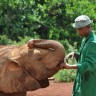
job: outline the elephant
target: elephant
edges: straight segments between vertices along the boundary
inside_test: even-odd
[[[34,42],[33,43],[33,47],[31,48],[28,47],[28,43],[20,46],[10,45],[2,46],[1,44],[0,49],[0,96],[27,96],[27,91],[32,91],[36,90],[40,88],[44,88],[49,86],[49,83],[48,78],[52,76],[57,72],[60,70],[60,65],[63,61],[64,63],[65,54],[65,50],[63,45],[59,42],[55,40],[48,40],[38,39],[34,39],[30,41]]]

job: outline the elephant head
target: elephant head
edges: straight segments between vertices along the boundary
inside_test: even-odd
[[[48,86],[49,84],[48,78],[50,77],[57,72],[58,72],[60,63],[62,63],[64,59],[65,55],[65,53],[64,48],[62,44],[54,40],[31,40],[33,43],[33,47],[31,48],[29,48],[27,44],[20,46],[14,46],[12,45],[8,46],[4,46],[0,48],[0,91],[7,93],[18,92],[27,91],[31,91],[35,90],[39,88],[43,88]]]

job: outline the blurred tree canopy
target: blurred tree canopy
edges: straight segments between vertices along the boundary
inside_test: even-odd
[[[69,43],[74,46],[74,43],[77,42],[77,47],[80,46],[81,39],[76,32],[76,30],[72,27],[72,23],[73,23],[75,18],[80,15],[83,14],[88,15],[93,21],[92,27],[94,31],[95,29],[96,31],[96,0],[0,0],[0,37],[4,35],[4,40],[6,35],[7,39],[6,38],[7,42],[9,37],[10,40],[15,40],[16,42],[20,41],[20,37],[25,38],[23,37],[29,36],[33,38],[37,38],[36,37],[43,39],[52,39],[57,40],[61,42],[66,46],[67,43]],[[3,44],[3,43],[4,42],[0,43]]]

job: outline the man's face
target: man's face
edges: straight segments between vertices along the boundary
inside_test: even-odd
[[[83,27],[76,29],[78,34],[83,37],[87,37],[89,35],[90,31],[90,26],[86,26],[84,27]]]

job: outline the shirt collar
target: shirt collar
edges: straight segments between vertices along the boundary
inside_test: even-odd
[[[86,37],[84,37],[85,41],[92,37],[93,33],[94,32],[90,32],[90,34]]]

